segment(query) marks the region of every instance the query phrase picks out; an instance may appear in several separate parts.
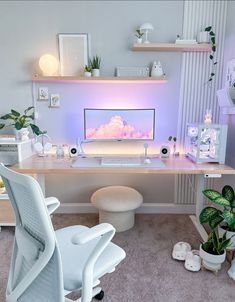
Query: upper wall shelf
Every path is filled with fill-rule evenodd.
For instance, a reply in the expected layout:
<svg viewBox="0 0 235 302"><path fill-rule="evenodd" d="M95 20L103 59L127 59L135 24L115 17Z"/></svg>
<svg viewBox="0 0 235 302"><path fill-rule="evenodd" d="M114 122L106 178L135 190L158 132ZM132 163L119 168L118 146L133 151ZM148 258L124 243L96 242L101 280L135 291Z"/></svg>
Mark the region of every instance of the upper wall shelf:
<svg viewBox="0 0 235 302"><path fill-rule="evenodd" d="M150 43L148 44L134 44L132 48L133 51L163 51L182 52L210 52L211 50L211 44L185 44L165 43Z"/></svg>
<svg viewBox="0 0 235 302"><path fill-rule="evenodd" d="M99 77L86 77L66 76L51 76L47 77L41 76L34 76L32 81L39 82L68 82L89 83L105 83L109 82L116 83L130 83L135 82L142 83L140 82L149 83L166 83L167 79L164 77L157 78L151 77Z"/></svg>

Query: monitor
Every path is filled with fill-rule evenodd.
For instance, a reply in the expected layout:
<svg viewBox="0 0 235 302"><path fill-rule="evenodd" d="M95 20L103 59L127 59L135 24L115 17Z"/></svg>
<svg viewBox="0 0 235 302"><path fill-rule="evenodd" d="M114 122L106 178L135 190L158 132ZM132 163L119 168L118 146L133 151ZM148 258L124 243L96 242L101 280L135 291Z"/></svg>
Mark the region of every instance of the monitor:
<svg viewBox="0 0 235 302"><path fill-rule="evenodd" d="M84 136L85 140L121 140L154 140L155 124L155 109L102 109L84 108Z"/></svg>

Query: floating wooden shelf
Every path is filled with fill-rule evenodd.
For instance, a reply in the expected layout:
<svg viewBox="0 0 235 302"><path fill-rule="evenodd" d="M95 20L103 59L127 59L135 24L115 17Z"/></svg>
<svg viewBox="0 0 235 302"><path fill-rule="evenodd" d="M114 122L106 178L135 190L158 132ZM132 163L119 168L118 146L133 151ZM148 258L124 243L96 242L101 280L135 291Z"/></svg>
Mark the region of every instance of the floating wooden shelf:
<svg viewBox="0 0 235 302"><path fill-rule="evenodd" d="M105 83L109 82L118 83L129 83L133 82L156 83L166 83L167 79L164 77L158 77L160 78L152 77L110 77L112 76L106 77L86 77L66 76L46 76L48 77L40 76L34 76L32 81L39 82L68 82L91 83L98 82Z"/></svg>
<svg viewBox="0 0 235 302"><path fill-rule="evenodd" d="M133 51L163 51L182 52L210 52L211 50L211 44L185 44L165 43L150 43L148 44L134 44L132 48Z"/></svg>

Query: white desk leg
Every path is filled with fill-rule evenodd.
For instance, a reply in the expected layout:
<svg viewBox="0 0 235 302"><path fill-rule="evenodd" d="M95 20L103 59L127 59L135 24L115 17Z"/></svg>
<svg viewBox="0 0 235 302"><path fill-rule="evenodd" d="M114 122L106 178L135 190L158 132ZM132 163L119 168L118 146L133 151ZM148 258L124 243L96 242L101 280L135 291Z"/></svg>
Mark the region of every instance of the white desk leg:
<svg viewBox="0 0 235 302"><path fill-rule="evenodd" d="M40 185L41 188L44 196L45 196L45 175L43 174L37 174L37 180Z"/></svg>
<svg viewBox="0 0 235 302"><path fill-rule="evenodd" d="M196 217L195 215L191 215L190 217L192 221L196 228L203 240L207 240L208 235L206 231L199 221L199 217L200 213L204 206L204 200L202 190L203 192L204 186L204 176L203 174L201 175L196 175L196 184L197 188L196 195Z"/></svg>

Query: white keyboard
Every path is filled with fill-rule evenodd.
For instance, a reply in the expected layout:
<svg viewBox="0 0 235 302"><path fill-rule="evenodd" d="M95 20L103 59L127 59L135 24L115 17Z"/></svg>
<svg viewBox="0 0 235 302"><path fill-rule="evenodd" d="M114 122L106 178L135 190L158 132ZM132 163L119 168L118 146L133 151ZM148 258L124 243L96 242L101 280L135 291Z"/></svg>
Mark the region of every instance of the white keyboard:
<svg viewBox="0 0 235 302"><path fill-rule="evenodd" d="M101 160L101 166L140 166L142 165L141 158L137 157L102 157Z"/></svg>

